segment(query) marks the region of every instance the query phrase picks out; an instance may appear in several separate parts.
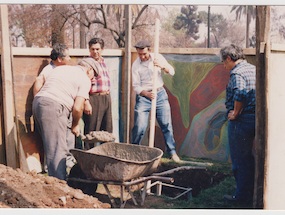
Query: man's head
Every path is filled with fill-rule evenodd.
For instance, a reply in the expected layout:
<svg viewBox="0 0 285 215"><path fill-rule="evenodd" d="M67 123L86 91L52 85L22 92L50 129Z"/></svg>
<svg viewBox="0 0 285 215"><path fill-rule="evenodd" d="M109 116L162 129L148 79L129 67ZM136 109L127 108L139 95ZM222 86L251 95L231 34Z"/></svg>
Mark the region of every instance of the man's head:
<svg viewBox="0 0 285 215"><path fill-rule="evenodd" d="M224 67L229 70L231 70L235 65L236 61L245 59L245 57L242 48L236 45L232 44L230 45L225 47L220 50L220 54L221 60L224 64Z"/></svg>
<svg viewBox="0 0 285 215"><path fill-rule="evenodd" d="M96 64L97 62L91 57L86 57L88 58L83 58L82 60L78 62L78 65L85 67L87 70L87 74L90 79L92 79L96 73L96 72L98 69Z"/></svg>
<svg viewBox="0 0 285 215"><path fill-rule="evenodd" d="M51 59L56 66L62 65L66 65L70 60L69 51L68 47L65 44L57 43L53 45L50 56Z"/></svg>
<svg viewBox="0 0 285 215"><path fill-rule="evenodd" d="M90 56L93 58L98 61L101 57L102 52L104 48L104 40L100 38L93 38L89 41L88 45L89 43L89 48Z"/></svg>
<svg viewBox="0 0 285 215"><path fill-rule="evenodd" d="M147 61L150 57L150 49L151 51L150 46L151 46L149 41L145 40L141 40L143 41L139 41L134 47L136 48L138 55L142 62L143 61Z"/></svg>

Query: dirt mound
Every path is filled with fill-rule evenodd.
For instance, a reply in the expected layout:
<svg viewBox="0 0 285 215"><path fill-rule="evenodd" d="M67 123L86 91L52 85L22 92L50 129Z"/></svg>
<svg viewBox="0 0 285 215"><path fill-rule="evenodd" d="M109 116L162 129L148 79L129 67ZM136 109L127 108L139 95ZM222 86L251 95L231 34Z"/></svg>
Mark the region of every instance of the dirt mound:
<svg viewBox="0 0 285 215"><path fill-rule="evenodd" d="M14 169L1 164L0 165L0 208L110 208L110 204L100 202L98 199L88 195L83 194L81 190L72 188L67 185L66 181L60 180L59 179L34 172L25 173L19 169Z"/></svg>

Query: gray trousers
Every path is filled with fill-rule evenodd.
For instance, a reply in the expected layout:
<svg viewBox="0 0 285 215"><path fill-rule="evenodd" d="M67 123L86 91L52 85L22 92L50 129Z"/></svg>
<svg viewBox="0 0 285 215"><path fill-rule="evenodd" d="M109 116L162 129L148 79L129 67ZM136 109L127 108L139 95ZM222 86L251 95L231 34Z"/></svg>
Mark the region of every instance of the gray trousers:
<svg viewBox="0 0 285 215"><path fill-rule="evenodd" d="M65 107L57 102L51 99L44 97L35 97L33 101L33 112L35 123L38 128L40 134L42 138L48 171L48 175L64 180L66 179L66 159L69 152L70 147L67 142L68 127L70 111Z"/></svg>

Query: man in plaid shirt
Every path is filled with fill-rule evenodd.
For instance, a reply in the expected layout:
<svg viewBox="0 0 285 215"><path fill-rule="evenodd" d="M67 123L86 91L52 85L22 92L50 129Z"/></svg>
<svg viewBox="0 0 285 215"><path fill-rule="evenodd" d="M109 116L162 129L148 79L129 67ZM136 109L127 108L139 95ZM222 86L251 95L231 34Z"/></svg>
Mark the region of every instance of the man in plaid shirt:
<svg viewBox="0 0 285 215"><path fill-rule="evenodd" d="M87 134L91 131L106 131L110 133L113 133L112 114L110 87L111 83L110 78L110 72L105 62L105 59L101 56L104 48L104 40L100 38L92 38L89 42L89 47L90 57L95 58L95 63L96 69L94 78L91 81L91 88L89 94L90 100L85 101L84 113L83 118L85 127L84 128L84 133ZM90 144L86 145L86 149L94 147Z"/></svg>
<svg viewBox="0 0 285 215"><path fill-rule="evenodd" d="M232 163L232 168L236 183L236 192L232 195L225 195L223 199L233 202L252 203L254 184L254 157L252 151L255 134L255 93L256 71L256 67L245 60L242 48L232 44L221 49L220 51L221 59L226 69L230 71L230 78L226 90L226 100L225 104L227 109L228 129L228 138Z"/></svg>

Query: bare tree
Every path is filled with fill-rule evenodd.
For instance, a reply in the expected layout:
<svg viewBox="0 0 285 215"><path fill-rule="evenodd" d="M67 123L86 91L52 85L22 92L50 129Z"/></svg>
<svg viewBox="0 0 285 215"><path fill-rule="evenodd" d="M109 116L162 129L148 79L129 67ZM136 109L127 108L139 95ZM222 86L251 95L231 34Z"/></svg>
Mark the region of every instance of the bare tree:
<svg viewBox="0 0 285 215"><path fill-rule="evenodd" d="M82 11L75 5L73 5L67 14L61 14L65 19L76 18L81 25L85 26L87 30L90 30L94 24L98 28L105 30L110 34L117 45L120 48L125 46L125 39L124 16L124 5L89 5ZM146 26L150 24L143 23L141 18L142 18L144 13L147 9L149 5L142 5L144 6L136 5L132 5L132 11L134 19L132 25L132 29L140 28L142 26ZM101 34L105 34L102 31Z"/></svg>
<svg viewBox="0 0 285 215"><path fill-rule="evenodd" d="M272 42L279 43L280 43L284 42L285 36L285 13L279 12L278 10L280 6L272 6L271 9L271 38Z"/></svg>
<svg viewBox="0 0 285 215"><path fill-rule="evenodd" d="M66 5L61 5L55 4L53 5L52 6L51 24L52 32L51 39L52 45L56 43L64 43L65 41L64 36L65 24L67 21L67 19L61 14L64 14L69 11Z"/></svg>
<svg viewBox="0 0 285 215"><path fill-rule="evenodd" d="M10 4L9 7L9 19L10 29L12 40L14 46L24 46L28 47L37 46L48 46L51 41L51 36L50 38L51 32L50 21L51 7L48 5L18 5Z"/></svg>

